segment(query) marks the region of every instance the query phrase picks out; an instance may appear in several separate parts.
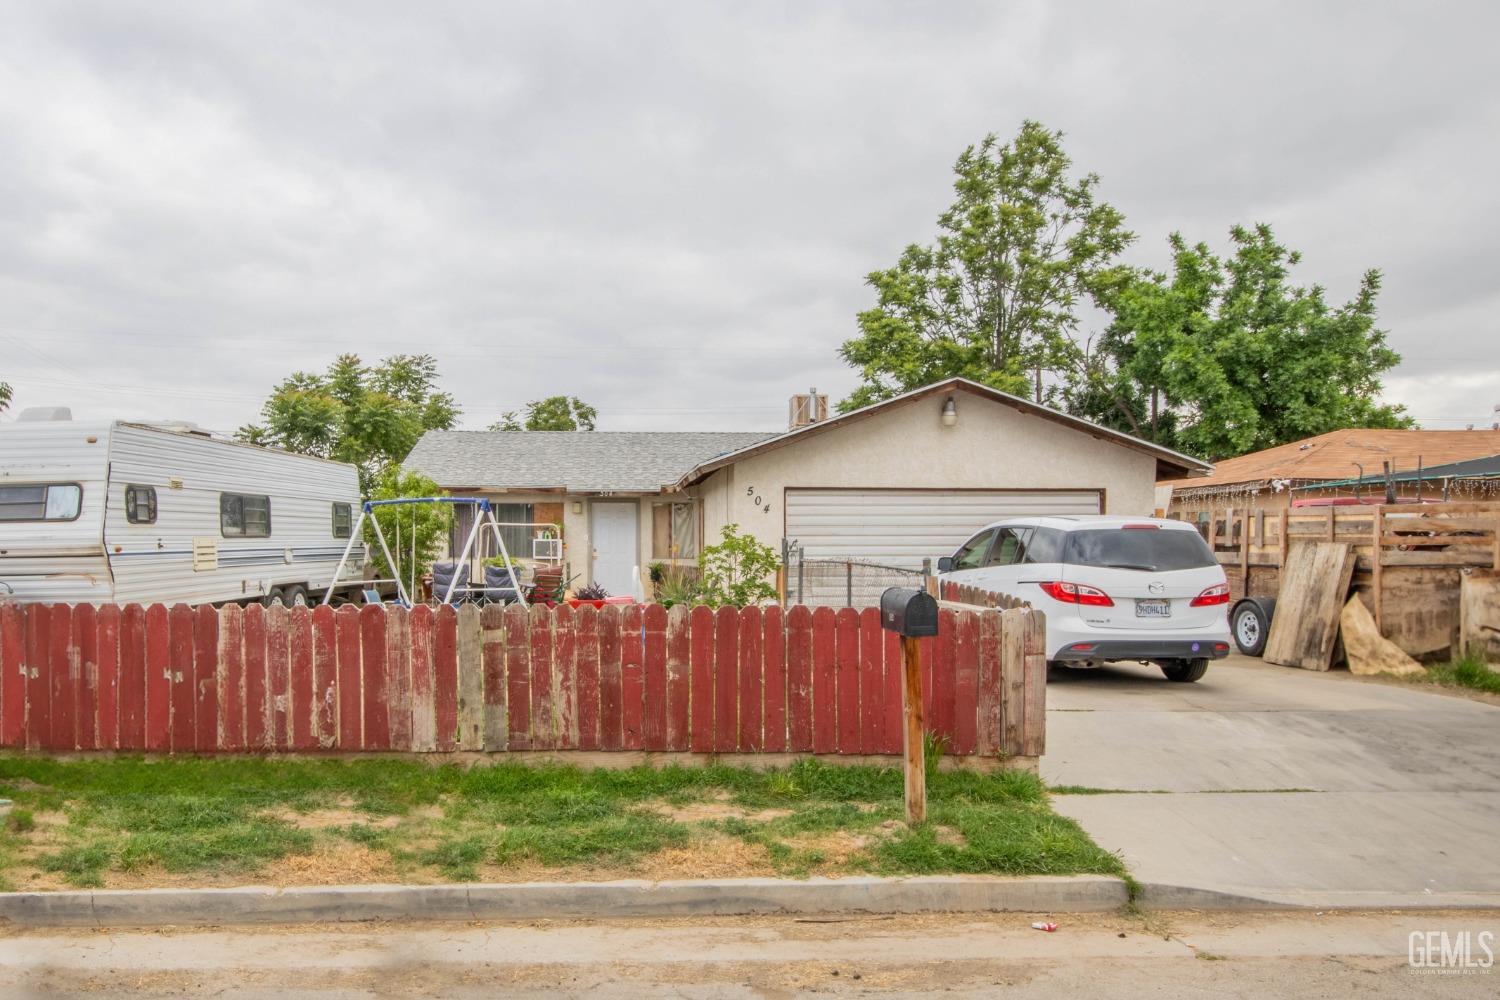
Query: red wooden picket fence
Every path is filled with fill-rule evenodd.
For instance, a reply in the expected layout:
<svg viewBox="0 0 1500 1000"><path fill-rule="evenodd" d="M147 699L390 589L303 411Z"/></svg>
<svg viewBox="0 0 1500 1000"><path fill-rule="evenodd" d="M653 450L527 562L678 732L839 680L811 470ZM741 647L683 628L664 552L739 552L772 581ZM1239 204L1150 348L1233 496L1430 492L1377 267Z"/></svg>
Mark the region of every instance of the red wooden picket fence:
<svg viewBox="0 0 1500 1000"><path fill-rule="evenodd" d="M940 581L940 596L942 600L985 608L1000 609L1008 609L1030 607L1028 603L1021 599L1013 596L985 590L976 586L950 581Z"/></svg>
<svg viewBox="0 0 1500 1000"><path fill-rule="evenodd" d="M294 751L623 751L898 755L902 752L901 661L898 637L881 629L876 609L603 607L332 608L24 605L0 604L0 747L42 751L113 750L183 753ZM1045 676L1041 618L1029 610L941 612L939 637L922 640L925 719L951 756L1038 757L1043 752Z"/></svg>

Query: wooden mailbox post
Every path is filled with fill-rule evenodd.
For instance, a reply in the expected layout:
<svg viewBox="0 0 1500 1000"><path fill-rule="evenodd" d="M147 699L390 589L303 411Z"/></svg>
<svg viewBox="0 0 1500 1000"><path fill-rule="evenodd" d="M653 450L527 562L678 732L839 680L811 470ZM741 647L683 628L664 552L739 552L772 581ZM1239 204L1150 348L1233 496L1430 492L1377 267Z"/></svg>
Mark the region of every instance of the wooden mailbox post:
<svg viewBox="0 0 1500 1000"><path fill-rule="evenodd" d="M926 814L925 761L924 756L925 730L922 708L923 702L919 653L919 638L938 635L938 605L934 598L921 589L889 588L881 596L881 627L901 636L904 669L903 702L904 781L906 816L908 823L913 825L925 822Z"/></svg>

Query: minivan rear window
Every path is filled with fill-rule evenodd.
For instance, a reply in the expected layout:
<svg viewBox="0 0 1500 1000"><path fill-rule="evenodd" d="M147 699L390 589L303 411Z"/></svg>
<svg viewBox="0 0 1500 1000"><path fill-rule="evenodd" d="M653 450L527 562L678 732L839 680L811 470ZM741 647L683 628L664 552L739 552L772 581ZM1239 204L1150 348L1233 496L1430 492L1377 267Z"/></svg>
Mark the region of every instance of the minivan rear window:
<svg viewBox="0 0 1500 1000"><path fill-rule="evenodd" d="M1068 533L1062 561L1069 564L1128 569L1155 572L1201 568L1216 565L1216 559L1204 540L1196 531L1164 529L1146 530L1114 529L1086 529Z"/></svg>

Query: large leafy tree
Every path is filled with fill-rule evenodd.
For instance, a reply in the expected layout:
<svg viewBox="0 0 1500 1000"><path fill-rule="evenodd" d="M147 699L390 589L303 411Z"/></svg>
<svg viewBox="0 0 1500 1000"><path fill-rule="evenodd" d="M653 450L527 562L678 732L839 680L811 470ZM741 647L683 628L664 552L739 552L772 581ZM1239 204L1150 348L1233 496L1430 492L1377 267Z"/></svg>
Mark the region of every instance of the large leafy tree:
<svg viewBox="0 0 1500 1000"><path fill-rule="evenodd" d="M516 411L510 411L503 414L501 420L489 426L488 430L505 431L595 431L597 410L576 397L558 395L527 403L524 408L524 417Z"/></svg>
<svg viewBox="0 0 1500 1000"><path fill-rule="evenodd" d="M893 268L870 273L866 281L876 290L877 304L857 316L861 335L842 344L841 357L860 372L864 383L839 407L846 411L950 376L964 376L1006 391L1043 397L1044 373L1072 373L1080 361L1074 338L1081 302L1103 303L1127 281L1130 272L1115 261L1133 238L1119 212L1096 197L1097 175L1074 176L1059 133L1027 120L1013 139L1002 143L993 133L964 151L954 166L956 201L938 218L939 234L932 245L910 245Z"/></svg>
<svg viewBox="0 0 1500 1000"><path fill-rule="evenodd" d="M355 354L343 354L323 373L296 372L280 383L262 406L262 423L240 428L235 435L242 440L280 447L290 451L350 462L359 468L361 491L368 496L380 476L403 459L426 430L453 428L460 412L451 394L437 390L437 362L429 355L395 355L367 368Z"/></svg>
<svg viewBox="0 0 1500 1000"><path fill-rule="evenodd" d="M1270 225L1231 229L1232 255L1220 259L1204 242L1189 246L1179 233L1171 235L1172 273L1140 273L1112 299L1114 322L1082 362L1068 399L1072 411L1214 461L1346 427L1405 427L1413 424L1400 407L1379 403L1383 374L1400 362L1375 321L1380 272L1367 270L1353 299L1337 307L1327 303L1322 285L1298 286L1289 277L1302 258L1278 242Z"/></svg>
<svg viewBox="0 0 1500 1000"><path fill-rule="evenodd" d="M9 383L0 382L0 413L8 408L12 395L12 388Z"/></svg>

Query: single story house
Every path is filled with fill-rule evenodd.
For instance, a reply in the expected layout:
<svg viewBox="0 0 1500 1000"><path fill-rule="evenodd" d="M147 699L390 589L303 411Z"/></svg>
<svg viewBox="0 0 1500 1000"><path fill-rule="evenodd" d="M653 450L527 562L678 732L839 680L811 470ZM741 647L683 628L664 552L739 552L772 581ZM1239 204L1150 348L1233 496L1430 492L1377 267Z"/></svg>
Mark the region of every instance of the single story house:
<svg viewBox="0 0 1500 1000"><path fill-rule="evenodd" d="M1380 502L1386 496L1385 467L1390 466L1398 500L1439 499L1441 491L1424 472L1429 468L1488 457L1500 453L1500 430L1347 429L1331 432L1219 462L1208 477L1179 480L1163 484L1163 494L1170 488L1170 501L1158 500L1174 517L1204 523L1226 509L1280 510L1298 502Z"/></svg>
<svg viewBox="0 0 1500 1000"><path fill-rule="evenodd" d="M806 558L848 558L913 568L950 552L982 524L1010 514L1153 514L1157 481L1209 473L1211 466L1188 456L965 379L952 378L830 419L820 398L794 397L790 429L780 432L506 432L428 431L405 460L404 469L424 474L455 495L485 496L498 505L501 521L559 523L566 562L576 584L597 582L613 593L644 596L650 564L694 564L702 546L715 543L728 523L779 551L784 539L797 542ZM524 547L528 539L523 529L506 547Z"/></svg>

